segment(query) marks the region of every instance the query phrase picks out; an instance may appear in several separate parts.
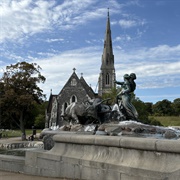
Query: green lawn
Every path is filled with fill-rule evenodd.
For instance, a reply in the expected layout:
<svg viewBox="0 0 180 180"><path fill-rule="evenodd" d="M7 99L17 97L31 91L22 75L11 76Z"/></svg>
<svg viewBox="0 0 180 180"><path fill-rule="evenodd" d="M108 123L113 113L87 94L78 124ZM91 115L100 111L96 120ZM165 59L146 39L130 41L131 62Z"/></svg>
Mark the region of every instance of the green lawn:
<svg viewBox="0 0 180 180"><path fill-rule="evenodd" d="M1 134L2 132L2 137L21 137L22 132L19 130L2 130L4 131L0 131ZM27 128L26 133L27 136L32 134L32 129L28 129ZM43 130L37 130L36 133L39 133Z"/></svg>
<svg viewBox="0 0 180 180"><path fill-rule="evenodd" d="M162 125L167 127L168 126L180 126L180 116L150 116L150 118L152 118L160 122Z"/></svg>

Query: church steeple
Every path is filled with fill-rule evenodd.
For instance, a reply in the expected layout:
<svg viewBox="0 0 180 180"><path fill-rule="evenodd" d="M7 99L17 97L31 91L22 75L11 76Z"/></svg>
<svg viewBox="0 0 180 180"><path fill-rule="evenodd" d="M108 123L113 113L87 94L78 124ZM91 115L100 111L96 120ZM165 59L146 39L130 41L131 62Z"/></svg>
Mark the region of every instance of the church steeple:
<svg viewBox="0 0 180 180"><path fill-rule="evenodd" d="M114 58L112 46L111 31L110 24L109 9L108 10L107 21L106 25L106 29L104 41L104 46L102 58L102 64L101 68L105 68L110 65L113 65L114 67Z"/></svg>
<svg viewBox="0 0 180 180"><path fill-rule="evenodd" d="M101 73L100 71L99 82L98 95L101 96L103 95L101 94L107 93L111 91L111 89L115 87L115 82L114 84L115 76L114 59L112 44L111 33L110 23L109 8L108 9L107 18L106 27L104 43L104 47L102 56Z"/></svg>

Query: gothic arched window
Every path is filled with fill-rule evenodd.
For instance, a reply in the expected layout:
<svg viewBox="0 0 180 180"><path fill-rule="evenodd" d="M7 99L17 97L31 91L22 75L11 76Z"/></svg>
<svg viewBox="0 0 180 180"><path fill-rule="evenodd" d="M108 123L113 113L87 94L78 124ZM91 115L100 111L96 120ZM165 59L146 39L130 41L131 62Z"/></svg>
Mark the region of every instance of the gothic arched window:
<svg viewBox="0 0 180 180"><path fill-rule="evenodd" d="M72 97L72 102L75 102L75 96Z"/></svg>
<svg viewBox="0 0 180 180"><path fill-rule="evenodd" d="M64 113L67 107L68 106L66 102L64 104Z"/></svg>
<svg viewBox="0 0 180 180"><path fill-rule="evenodd" d="M77 97L74 95L73 95L70 100L72 102L70 103L77 102Z"/></svg>
<svg viewBox="0 0 180 180"><path fill-rule="evenodd" d="M109 85L109 73L107 73L106 76L106 85Z"/></svg>

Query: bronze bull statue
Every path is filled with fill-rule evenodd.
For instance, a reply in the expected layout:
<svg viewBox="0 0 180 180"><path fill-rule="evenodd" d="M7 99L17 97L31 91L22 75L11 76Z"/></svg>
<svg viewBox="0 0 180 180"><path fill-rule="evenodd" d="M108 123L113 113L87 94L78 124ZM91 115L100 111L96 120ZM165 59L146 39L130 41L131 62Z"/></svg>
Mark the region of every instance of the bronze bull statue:
<svg viewBox="0 0 180 180"><path fill-rule="evenodd" d="M111 110L111 107L102 103L110 99L102 100L98 98L97 98L90 101L88 103L84 103L74 102L72 103L66 108L64 116L64 120L72 122L83 124L96 123L96 122L101 124L105 121L106 121L108 114Z"/></svg>

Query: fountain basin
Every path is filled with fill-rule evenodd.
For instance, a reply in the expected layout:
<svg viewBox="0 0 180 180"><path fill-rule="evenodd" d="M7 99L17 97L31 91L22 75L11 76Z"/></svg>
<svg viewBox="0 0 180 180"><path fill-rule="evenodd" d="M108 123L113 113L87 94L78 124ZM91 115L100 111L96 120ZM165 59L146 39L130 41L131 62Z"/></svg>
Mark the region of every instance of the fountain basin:
<svg viewBox="0 0 180 180"><path fill-rule="evenodd" d="M62 134L53 136L55 144L53 148L49 151L43 152L27 152L25 162L25 172L31 174L43 176L57 177L74 179L93 180L99 179L100 180L133 180L140 179L157 180L168 179L179 180L180 174L180 140L172 140L154 139L130 137L108 136L67 134Z"/></svg>

